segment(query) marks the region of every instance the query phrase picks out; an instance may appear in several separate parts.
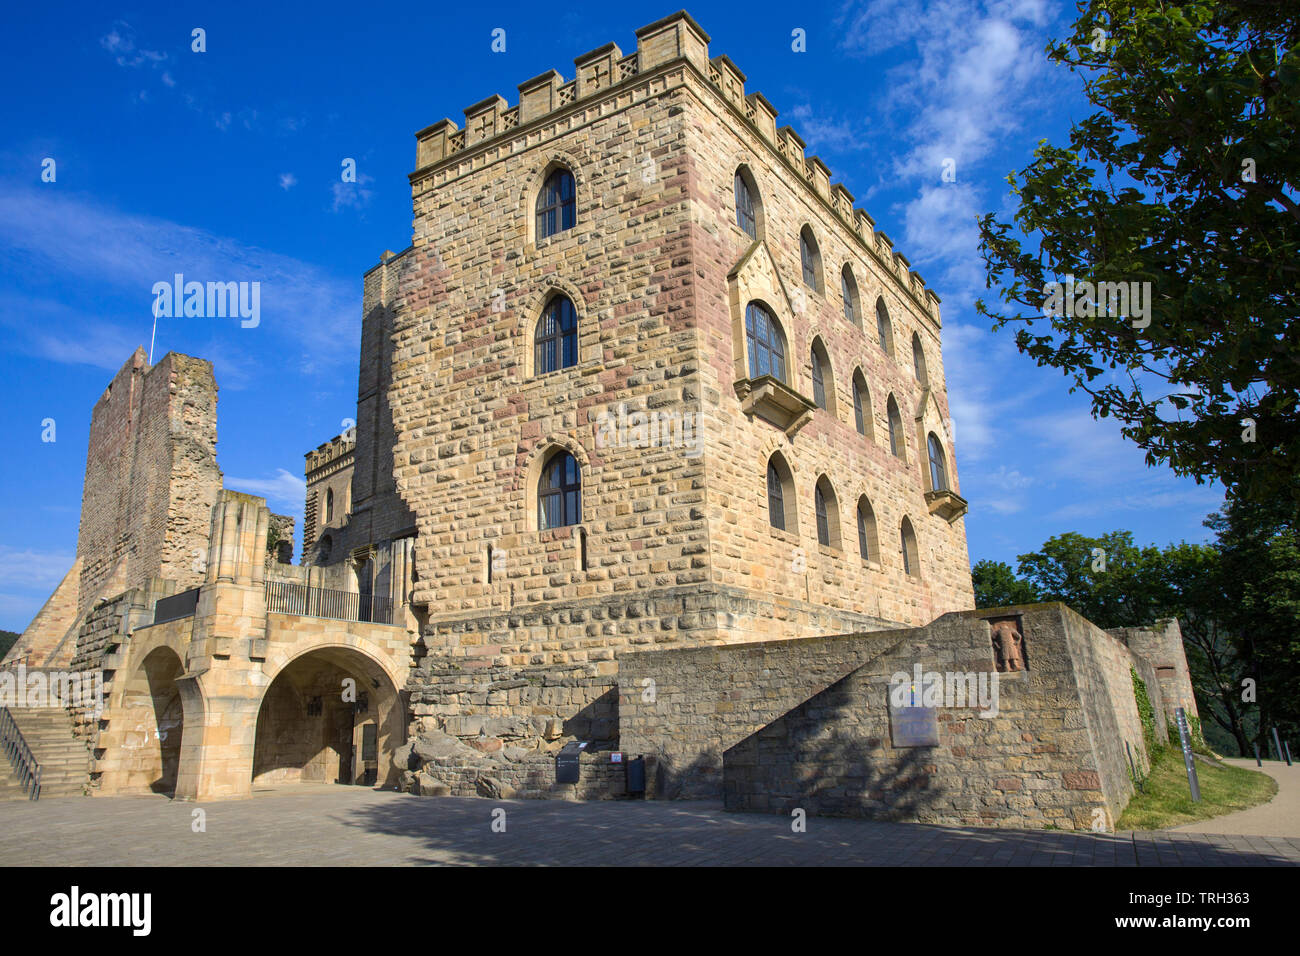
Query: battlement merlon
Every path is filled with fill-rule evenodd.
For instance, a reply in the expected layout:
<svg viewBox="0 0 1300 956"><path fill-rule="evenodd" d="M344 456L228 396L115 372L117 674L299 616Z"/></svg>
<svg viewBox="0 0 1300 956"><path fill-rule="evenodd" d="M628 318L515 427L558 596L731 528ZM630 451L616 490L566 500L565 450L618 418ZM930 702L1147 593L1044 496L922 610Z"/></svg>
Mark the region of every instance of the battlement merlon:
<svg viewBox="0 0 1300 956"><path fill-rule="evenodd" d="M852 194L841 183L830 184L831 170L817 157L805 156L806 143L788 126L776 127L777 111L761 92L744 93L745 76L726 54L708 58L709 36L684 9L636 31L637 51L625 56L613 42L575 58L575 77L567 83L554 68L519 85L519 102L512 108L502 96L495 94L466 108L464 129L447 117L417 132L416 170L409 177L413 185L441 164L477 151L499 136L522 133L524 127L556 118L559 114L659 68L684 61L705 80L731 109L809 188L854 234L863 248L936 325L941 327L940 300L884 234L876 230L874 219L864 209L854 207Z"/></svg>
<svg viewBox="0 0 1300 956"><path fill-rule="evenodd" d="M356 437L355 430L349 430L305 453L305 476L310 478L323 468L354 452L356 445Z"/></svg>

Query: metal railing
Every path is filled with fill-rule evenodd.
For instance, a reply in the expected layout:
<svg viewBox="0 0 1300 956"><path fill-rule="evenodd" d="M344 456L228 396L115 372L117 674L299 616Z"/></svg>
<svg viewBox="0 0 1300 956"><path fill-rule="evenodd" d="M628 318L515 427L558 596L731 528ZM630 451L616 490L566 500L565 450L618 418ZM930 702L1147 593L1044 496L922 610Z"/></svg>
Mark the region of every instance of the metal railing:
<svg viewBox="0 0 1300 956"><path fill-rule="evenodd" d="M41 768L7 707L0 707L0 743L3 747L5 755L15 769L21 789L33 801L38 800L41 788Z"/></svg>
<svg viewBox="0 0 1300 956"><path fill-rule="evenodd" d="M194 588L158 600L155 605L153 623L157 624L195 615L200 588Z"/></svg>
<svg viewBox="0 0 1300 956"><path fill-rule="evenodd" d="M267 581L265 585L267 612L352 621L392 624L393 608L390 598L315 587L309 585L290 582Z"/></svg>

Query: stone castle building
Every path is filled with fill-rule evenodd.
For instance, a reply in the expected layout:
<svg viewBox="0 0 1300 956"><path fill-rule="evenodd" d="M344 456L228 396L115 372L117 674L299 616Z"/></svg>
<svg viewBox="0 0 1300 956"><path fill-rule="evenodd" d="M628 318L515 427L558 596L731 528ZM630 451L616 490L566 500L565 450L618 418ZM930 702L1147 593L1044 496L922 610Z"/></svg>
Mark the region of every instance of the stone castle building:
<svg viewBox="0 0 1300 956"><path fill-rule="evenodd" d="M1098 806L1113 820L1131 792L1123 743L1145 750L1129 673L1141 674L1159 708L1194 705L1175 625L1112 638L1060 606L975 612L942 354L939 300L851 197L726 56L709 57L709 37L684 11L638 30L631 54L612 43L577 58L570 81L553 70L520 84L515 106L494 95L417 133L412 244L364 275L356 426L307 453L302 564L286 564L287 526L258 499L222 489L215 458L215 386L208 363L171 354L149 369L138 352L111 387L142 398L128 431L94 412L77 564L5 662L105 670L106 712L71 714L91 752L87 788L104 794L152 787L193 799L247 795L256 786L306 780L379 783L427 794L613 796L625 793L623 754L646 756L650 796L724 796L734 807L776 809L790 801L839 812L970 823L1086 826ZM914 665L1009 675L1001 718L942 715L925 753L892 739L878 691ZM808 746L831 726L860 745L851 757ZM557 779L557 752L582 744L578 783ZM839 781L827 791L804 792L815 779ZM866 713L843 725L847 700Z"/></svg>

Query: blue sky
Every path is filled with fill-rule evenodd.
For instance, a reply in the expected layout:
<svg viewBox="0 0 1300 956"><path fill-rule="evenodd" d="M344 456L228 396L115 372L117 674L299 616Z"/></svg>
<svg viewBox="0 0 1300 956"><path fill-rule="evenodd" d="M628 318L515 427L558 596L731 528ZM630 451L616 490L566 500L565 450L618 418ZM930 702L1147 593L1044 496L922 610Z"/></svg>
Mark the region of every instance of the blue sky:
<svg viewBox="0 0 1300 956"><path fill-rule="evenodd" d="M272 509L301 514L303 452L339 432L354 413L362 272L386 249L405 249L412 229L407 175L414 166L414 132L495 92L515 104L517 84L553 67L571 79L572 58L612 40L630 53L635 29L678 8L642 2L563 7L533 4L364 6L323 2L301 7L223 2L219 4L27 4L11 6L0 42L0 130L0 395L6 460L0 475L0 628L22 630L74 558L90 407L135 346L149 342L153 284L178 272L197 280L262 282L261 325L245 329L234 319L161 319L155 355L174 350L213 359L220 388L218 457L228 486L268 496ZM1072 4L1047 0L871 0L851 3L749 4L742 19L730 4L697 2L687 8L712 37L711 54L726 53L833 171L942 298L944 351L971 557L1012 561L1053 534L1131 529L1140 543L1207 539L1200 521L1223 500L1220 491L1147 467L1113 422L1091 420L1085 395L1068 395L1066 379L1017 354L1008 331L993 335L971 307L984 286L973 219L981 212L1007 210L1006 172L1024 166L1040 137L1063 143L1071 121L1088 113L1075 78L1042 57L1048 38L1066 35ZM356 160L357 183L340 181L343 159ZM191 30L206 30L206 53L191 51ZM493 29L506 30L506 52L491 52ZM807 52L791 50L794 29L806 30ZM956 160L956 183L940 180L947 158ZM40 181L45 158L55 160L55 182ZM46 418L56 420L56 441L40 440Z"/></svg>

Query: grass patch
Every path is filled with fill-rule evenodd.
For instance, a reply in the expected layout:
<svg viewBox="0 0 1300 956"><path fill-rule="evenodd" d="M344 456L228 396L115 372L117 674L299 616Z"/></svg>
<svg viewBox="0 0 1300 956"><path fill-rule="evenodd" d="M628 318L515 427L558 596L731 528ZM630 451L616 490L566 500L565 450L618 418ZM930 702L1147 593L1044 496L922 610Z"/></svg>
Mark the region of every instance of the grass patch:
<svg viewBox="0 0 1300 956"><path fill-rule="evenodd" d="M1154 752L1149 778L1145 781L1146 793L1135 793L1117 824L1117 830L1147 830L1162 829L1212 818L1265 803L1277 793L1277 783L1267 774L1218 763L1211 765L1200 759L1195 763L1201 794L1201 802L1192 803L1181 749L1161 748Z"/></svg>

